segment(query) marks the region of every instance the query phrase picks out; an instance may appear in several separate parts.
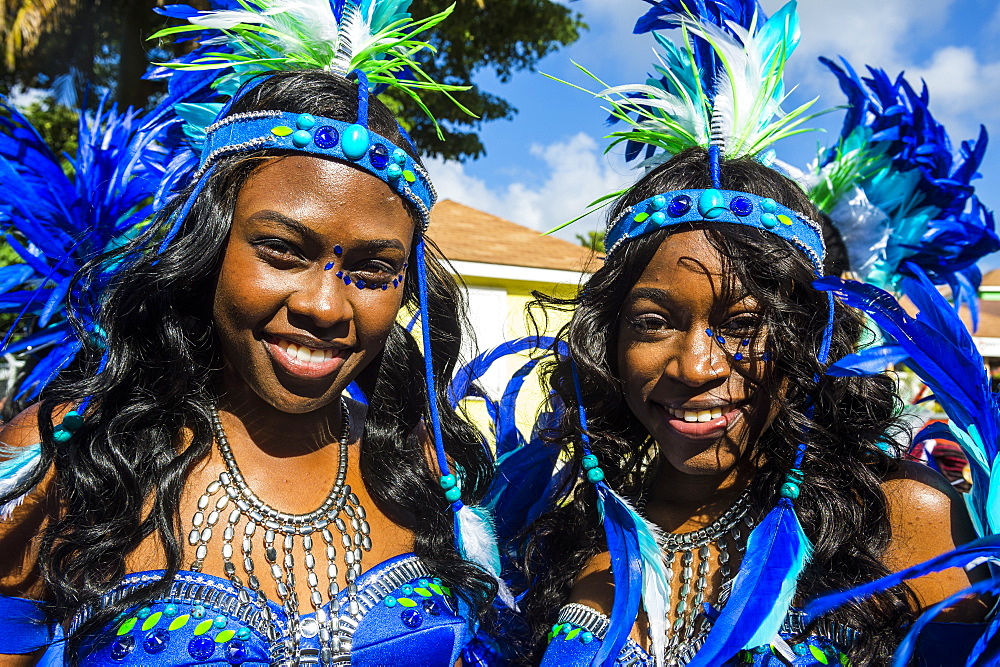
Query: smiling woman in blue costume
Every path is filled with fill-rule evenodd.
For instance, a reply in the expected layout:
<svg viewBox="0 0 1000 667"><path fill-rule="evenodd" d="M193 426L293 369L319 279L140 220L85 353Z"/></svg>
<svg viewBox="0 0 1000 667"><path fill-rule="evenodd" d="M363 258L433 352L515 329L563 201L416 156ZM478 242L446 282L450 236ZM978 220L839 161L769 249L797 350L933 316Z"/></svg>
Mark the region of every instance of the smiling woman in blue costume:
<svg viewBox="0 0 1000 667"><path fill-rule="evenodd" d="M238 74L191 99L188 114L211 112L199 155L176 180L184 189L160 210L145 235L84 268L80 284L110 283L99 296L80 291L77 313L93 307L101 336L86 335L81 355L46 391L40 404L19 415L0 434L8 456L38 456L5 489L0 505L26 495L0 533L0 643L0 664L32 664L50 643L45 660L83 664L457 664L475 664L478 655L470 649L480 615L496 593L489 533L475 503L490 480L490 461L477 432L439 401L440 378L449 376L462 344L462 303L456 284L431 253L424 235L435 196L413 146L368 84L387 83L412 54L413 24L376 3L323 3L260 3L251 10L199 14L174 7L199 30L222 27L230 42L203 47L179 65L195 69L231 58ZM327 70L261 73L244 64L260 47L274 60L274 25L325 35L300 62ZM402 307L422 314L422 350L396 319ZM228 86L231 98L224 106L205 101ZM366 401L341 398L354 382ZM170 99L167 114L186 100Z"/></svg>
<svg viewBox="0 0 1000 667"><path fill-rule="evenodd" d="M969 574L955 569L913 581L809 622L800 608L811 597L874 579L939 554L975 537L962 502L942 478L917 464L901 462L899 399L889 376L833 377L824 374L830 363L855 351L867 330L862 315L812 284L823 272L824 248L818 212L800 186L762 163L766 147L802 122L805 108L773 118L783 96L782 65L798 39L794 2L765 22L755 3L692 3L687 14L667 0L656 4L639 26L683 30L683 48L659 38L665 51L657 80L598 93L631 128L614 135L632 157L646 149L648 173L615 200L608 215L607 260L572 300L553 304L572 307L572 319L561 335L570 354L549 366L551 386L567 411L548 439L569 463L553 507L530 526L522 553L528 590L521 603L531 629L528 650L545 665L885 664L919 611L970 585ZM978 622L987 613L983 602L972 597L949 610L941 620ZM958 652L961 634L951 635L951 647Z"/></svg>

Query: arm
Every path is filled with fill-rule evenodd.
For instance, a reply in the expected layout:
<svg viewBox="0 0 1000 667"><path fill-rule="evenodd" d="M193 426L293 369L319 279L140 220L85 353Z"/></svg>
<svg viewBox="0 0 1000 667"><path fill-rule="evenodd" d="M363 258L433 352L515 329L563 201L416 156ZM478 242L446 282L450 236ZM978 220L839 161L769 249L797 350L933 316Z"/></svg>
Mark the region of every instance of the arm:
<svg viewBox="0 0 1000 667"><path fill-rule="evenodd" d="M974 539L976 535L962 498L946 480L934 471L919 463L904 461L899 471L882 484L888 501L889 517L892 528L892 540L882 560L891 570L897 571L922 562ZM922 610L967 587L973 582L983 578L988 573L953 568L909 581ZM988 602L980 598L968 598L944 611L936 620L947 622L977 622L983 620L989 610Z"/></svg>

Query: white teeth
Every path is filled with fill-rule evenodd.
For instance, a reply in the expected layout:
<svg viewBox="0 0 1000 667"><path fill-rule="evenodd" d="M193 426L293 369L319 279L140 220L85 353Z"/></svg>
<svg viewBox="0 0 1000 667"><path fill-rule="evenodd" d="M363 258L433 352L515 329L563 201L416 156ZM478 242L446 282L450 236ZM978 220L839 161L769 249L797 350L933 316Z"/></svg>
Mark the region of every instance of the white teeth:
<svg viewBox="0 0 1000 667"><path fill-rule="evenodd" d="M297 360L307 362L311 361L312 355L309 348L302 346L300 346L297 351Z"/></svg>
<svg viewBox="0 0 1000 667"><path fill-rule="evenodd" d="M721 417L726 412L728 412L728 406L725 408L715 408L697 411L669 408L667 408L668 412L674 417L689 423L695 423L708 422Z"/></svg>
<svg viewBox="0 0 1000 667"><path fill-rule="evenodd" d="M299 346L293 343L289 342L285 350L290 358L297 358L297 354L299 349Z"/></svg>
<svg viewBox="0 0 1000 667"><path fill-rule="evenodd" d="M319 350L313 349L310 355L310 361L313 363L318 363L323 362L326 358L325 352L323 350Z"/></svg>
<svg viewBox="0 0 1000 667"><path fill-rule="evenodd" d="M315 349L293 343L283 339L277 339L276 344L286 353L288 357L302 362L313 363L321 363L330 360L336 356L336 350L328 348L320 349Z"/></svg>

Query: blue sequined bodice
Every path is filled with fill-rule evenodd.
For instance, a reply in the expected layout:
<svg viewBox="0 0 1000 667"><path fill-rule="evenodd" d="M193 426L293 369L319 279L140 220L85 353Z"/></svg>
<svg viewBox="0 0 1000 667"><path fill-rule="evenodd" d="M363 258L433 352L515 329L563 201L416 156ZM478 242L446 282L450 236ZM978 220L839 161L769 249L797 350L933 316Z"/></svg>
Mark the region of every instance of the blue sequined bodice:
<svg viewBox="0 0 1000 667"><path fill-rule="evenodd" d="M81 665L193 665L197 664L268 665L284 661L281 639L287 632L287 619L279 605L268 602L278 627L264 622L262 610L228 580L184 570L175 577L168 593L134 610L105 629L104 636L82 644ZM349 665L394 665L405 655L407 665L453 666L474 634L461 603L441 580L434 577L418 557L410 554L390 559L362 574L357 580L360 611L356 621L344 616L346 647L350 647ZM319 655L318 624L313 614L301 615L299 632L303 658L300 664L316 664ZM129 575L104 598L105 603L112 603L137 587L158 580L163 572L145 572ZM348 665L348 656L343 655L340 662Z"/></svg>

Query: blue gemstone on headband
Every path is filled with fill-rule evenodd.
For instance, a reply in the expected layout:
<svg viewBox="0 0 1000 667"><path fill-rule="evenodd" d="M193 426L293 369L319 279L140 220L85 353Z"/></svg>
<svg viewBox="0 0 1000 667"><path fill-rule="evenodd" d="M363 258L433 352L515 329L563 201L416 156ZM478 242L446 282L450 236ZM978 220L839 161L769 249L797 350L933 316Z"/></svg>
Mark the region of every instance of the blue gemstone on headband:
<svg viewBox="0 0 1000 667"><path fill-rule="evenodd" d="M403 166L407 163L408 154L403 150L397 147L392 154L393 161L399 166Z"/></svg>
<svg viewBox="0 0 1000 667"><path fill-rule="evenodd" d="M386 146L377 142L369 149L369 159L373 167L380 170L385 169L389 162L389 152Z"/></svg>
<svg viewBox="0 0 1000 667"><path fill-rule="evenodd" d="M692 200L690 196L686 195L678 195L672 199L667 210L672 217L680 217L686 214L691 210L692 204Z"/></svg>
<svg viewBox="0 0 1000 667"><path fill-rule="evenodd" d="M765 228L770 229L775 228L778 224L778 218L772 213L765 213L761 215L760 219Z"/></svg>
<svg viewBox="0 0 1000 667"><path fill-rule="evenodd" d="M698 206L700 214L707 220L713 220L720 217L728 210L724 196L718 189L708 189L703 191L699 198Z"/></svg>
<svg viewBox="0 0 1000 667"><path fill-rule="evenodd" d="M651 222L656 225L662 225L666 222L666 217L664 213L660 211L652 214L650 217Z"/></svg>
<svg viewBox="0 0 1000 667"><path fill-rule="evenodd" d="M146 652L150 654L157 654L166 650L170 637L169 633L165 630L159 629L150 632L145 638L143 642L143 647Z"/></svg>
<svg viewBox="0 0 1000 667"><path fill-rule="evenodd" d="M777 208L777 204L774 200L769 198L761 199L760 205L763 210L768 213L772 213L776 212Z"/></svg>
<svg viewBox="0 0 1000 667"><path fill-rule="evenodd" d="M368 151L370 144L370 138L369 131L363 126L359 124L352 124L345 129L341 138L341 147L345 155L348 159L356 161L362 159Z"/></svg>
<svg viewBox="0 0 1000 667"><path fill-rule="evenodd" d="M294 147L303 148L309 145L312 141L312 137L308 131L304 130L297 130L292 135L292 140Z"/></svg>
<svg viewBox="0 0 1000 667"><path fill-rule="evenodd" d="M215 643L211 638L204 636L199 636L192 639L188 645L188 651L191 657L199 661L206 661L212 656L215 650Z"/></svg>
<svg viewBox="0 0 1000 667"><path fill-rule="evenodd" d="M749 198L742 196L736 196L730 203L730 210L737 215L743 217L750 215L753 211L753 204Z"/></svg>
<svg viewBox="0 0 1000 667"><path fill-rule="evenodd" d="M412 629L421 626L423 618L419 612L413 609L407 609L402 612L401 619L406 626Z"/></svg>
<svg viewBox="0 0 1000 667"><path fill-rule="evenodd" d="M308 130L313 128L317 122L315 117L310 114L300 114L296 121L297 128L301 130Z"/></svg>
<svg viewBox="0 0 1000 667"><path fill-rule="evenodd" d="M666 198L662 195L657 195L652 198L650 202L650 206L654 211L658 211L662 210L666 207L667 203Z"/></svg>
<svg viewBox="0 0 1000 667"><path fill-rule="evenodd" d="M125 635L115 640L110 647L110 657L116 661L123 661L131 653L135 646L135 637L129 635Z"/></svg>
<svg viewBox="0 0 1000 667"><path fill-rule="evenodd" d="M314 137L314 141L317 146L322 149L329 149L335 147L339 141L339 134L336 128L329 126L324 126L315 132Z"/></svg>
<svg viewBox="0 0 1000 667"><path fill-rule="evenodd" d="M399 179L402 175L403 171L401 167L396 164L391 164L386 171L388 178L395 180Z"/></svg>

